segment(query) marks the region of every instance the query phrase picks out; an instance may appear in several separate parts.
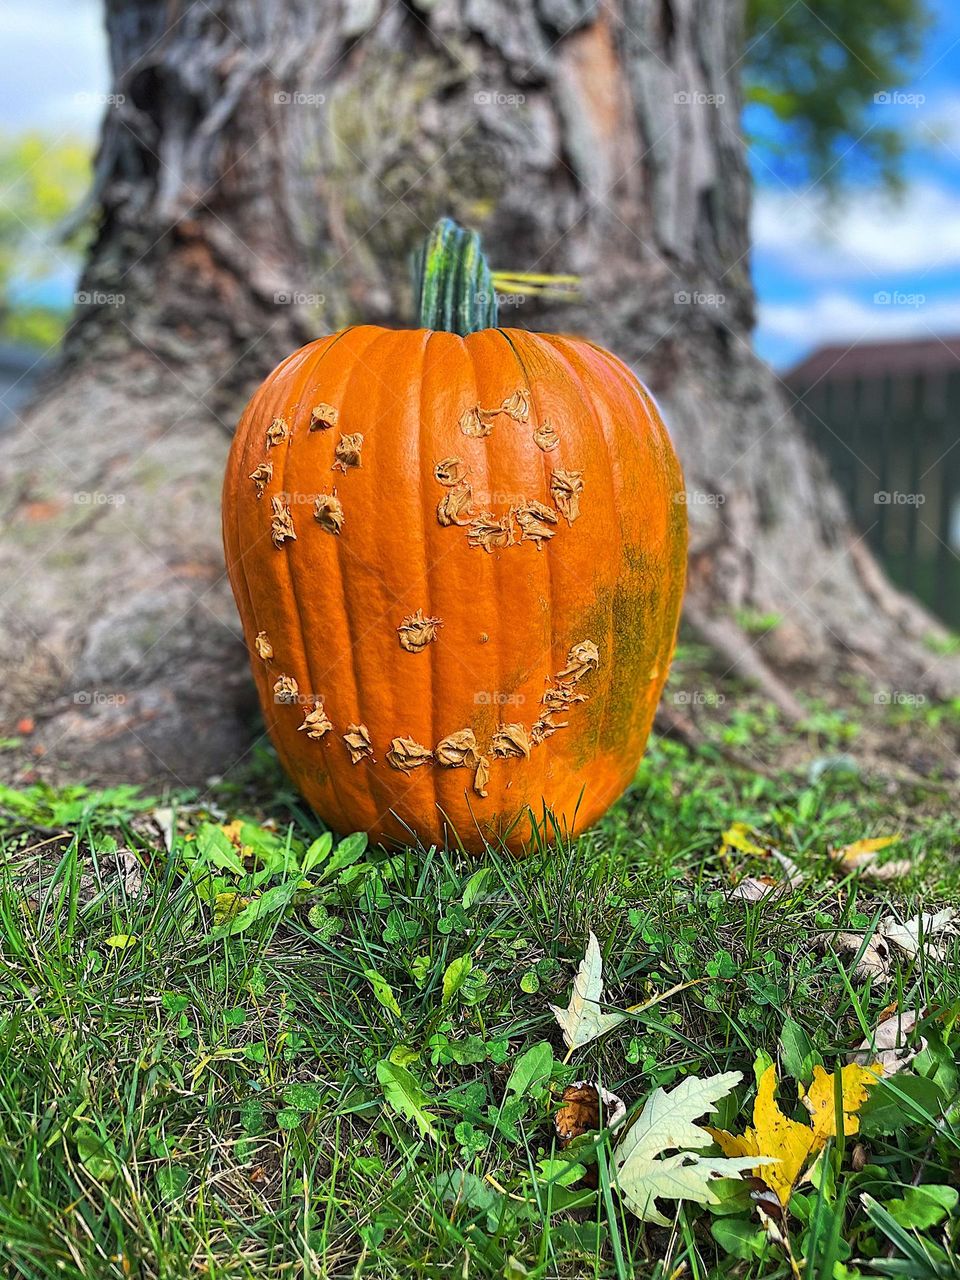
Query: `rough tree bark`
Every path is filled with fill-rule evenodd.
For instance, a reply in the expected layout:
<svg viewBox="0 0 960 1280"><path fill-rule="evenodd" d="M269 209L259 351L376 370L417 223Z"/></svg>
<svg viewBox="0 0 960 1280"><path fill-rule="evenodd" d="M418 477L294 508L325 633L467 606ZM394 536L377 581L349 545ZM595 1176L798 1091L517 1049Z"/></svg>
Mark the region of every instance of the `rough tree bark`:
<svg viewBox="0 0 960 1280"><path fill-rule="evenodd" d="M775 378L752 354L748 219L750 187L740 129L741 0L170 0L107 0L114 88L126 101L106 112L91 201L100 227L79 288L91 300L78 306L60 364L0 458L2 588L0 713L8 728L24 715L37 718L31 745L73 771L195 781L230 767L251 743L252 688L222 567L218 506L220 473L232 425L245 397L274 362L311 337L357 320L401 324L410 316L407 255L441 213L478 227L494 267L582 274L583 303L549 307L531 301L505 312L505 322L590 335L630 361L660 399L686 468L692 529L688 617L735 667L797 713L791 686L833 679L852 665L877 683L939 692L956 686L957 664L933 658L921 641L936 623L893 592L849 527L839 496L804 439ZM779 613L785 620L759 645L736 625L740 609Z"/></svg>

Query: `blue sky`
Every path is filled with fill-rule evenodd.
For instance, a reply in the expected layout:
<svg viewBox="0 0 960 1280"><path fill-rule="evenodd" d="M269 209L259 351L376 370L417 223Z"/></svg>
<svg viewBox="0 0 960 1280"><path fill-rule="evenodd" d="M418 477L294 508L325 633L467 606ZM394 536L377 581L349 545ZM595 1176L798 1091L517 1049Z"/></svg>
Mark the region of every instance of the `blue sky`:
<svg viewBox="0 0 960 1280"><path fill-rule="evenodd" d="M935 17L916 79L904 92L923 101L880 104L874 108L877 120L901 120L910 135L904 195L896 202L867 187L836 209L825 204L814 183L804 190L786 189L759 160L753 164L756 177L753 266L759 301L758 352L779 368L787 367L821 342L960 334L960 9L955 0L932 0ZM66 134L95 137L101 109L97 96L109 91L109 74L100 0L4 0L3 52L0 56L0 131L40 128L55 137ZM69 296L69 269L54 269L45 290Z"/></svg>
<svg viewBox="0 0 960 1280"><path fill-rule="evenodd" d="M759 303L758 351L776 367L785 367L819 343L960 334L960 9L955 0L934 0L934 18L914 82L902 89L908 100L875 105L874 119L902 124L909 136L904 193L897 201L865 186L838 208L830 208L813 184L802 190L786 190L759 160L753 165L756 178L753 268Z"/></svg>

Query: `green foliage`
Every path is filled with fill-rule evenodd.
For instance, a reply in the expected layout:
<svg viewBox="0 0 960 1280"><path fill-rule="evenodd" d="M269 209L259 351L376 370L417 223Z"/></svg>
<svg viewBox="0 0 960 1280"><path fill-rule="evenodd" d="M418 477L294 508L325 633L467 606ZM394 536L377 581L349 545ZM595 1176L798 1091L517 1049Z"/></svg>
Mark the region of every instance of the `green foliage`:
<svg viewBox="0 0 960 1280"><path fill-rule="evenodd" d="M25 287L51 273L51 267L74 267L86 234L80 233L65 244L55 239L54 230L79 204L91 178L91 153L88 145L77 140L52 139L34 131L15 137L0 137L0 189L4 192L0 207L0 338L46 348L58 342L66 323L68 310L31 302L16 295Z"/></svg>
<svg viewBox="0 0 960 1280"><path fill-rule="evenodd" d="M706 1280L774 1280L791 1274L784 1251L763 1228L748 1187L719 1179L714 1205L658 1200L672 1230L651 1232L626 1212L613 1157L624 1133L587 1132L562 1149L553 1122L566 1086L593 1079L625 1101L629 1125L659 1088L735 1070L744 1080L718 1104L717 1126L739 1134L750 1121L757 1068L775 1059L783 1075L808 1084L818 1063L832 1072L892 1001L927 1010L912 1037L920 1052L908 1070L876 1086L861 1112L861 1132L826 1148L813 1180L795 1188L788 1227L802 1276L949 1275L960 1246L955 1171L960 1161L960 938L945 935L943 954L896 958L890 979L862 980L830 942L838 932L960 899L953 801L827 775L810 784L805 761L792 773L766 778L662 739L651 747L632 790L592 834L520 859L492 854L480 862L436 849L384 851L322 831L274 769L197 805L154 802L131 789L0 789L0 1205L0 1273L39 1279L193 1274L199 1257L210 1280L259 1280L304 1270L333 1275L597 1276L670 1276L683 1269ZM670 991L669 997L568 1053L549 1005L566 1008L591 928L603 949L604 1011L624 1011ZM896 829L915 870L901 883L876 885L837 874L825 852L873 832ZM804 873L802 888L752 904L730 898L733 872L772 870L766 846L787 850ZM720 846L734 821L755 833L760 855ZM805 1118L792 1086L779 1099L794 1120ZM767 742L781 743L777 721L757 712Z"/></svg>
<svg viewBox="0 0 960 1280"><path fill-rule="evenodd" d="M876 108L875 95L894 91L907 83L916 66L930 18L926 0L816 0L790 5L778 0L747 0L746 98L778 123L772 131L760 124L752 140L762 175L764 163L789 182L816 182L826 191L837 191L847 178L880 177L889 184L897 184L904 150L904 110L889 109L890 121Z"/></svg>

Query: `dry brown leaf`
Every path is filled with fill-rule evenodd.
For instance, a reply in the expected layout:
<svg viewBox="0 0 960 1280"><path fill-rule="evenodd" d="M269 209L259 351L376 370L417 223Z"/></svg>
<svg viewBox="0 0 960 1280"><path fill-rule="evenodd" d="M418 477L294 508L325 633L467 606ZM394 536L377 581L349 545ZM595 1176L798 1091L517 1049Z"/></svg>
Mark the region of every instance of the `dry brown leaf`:
<svg viewBox="0 0 960 1280"><path fill-rule="evenodd" d="M924 1012L913 1009L901 1011L896 1009L880 1021L872 1036L864 1039L852 1056L852 1062L865 1065L872 1062L879 1063L885 1076L891 1076L904 1069L928 1043L922 1036L912 1048L906 1042Z"/></svg>
<svg viewBox="0 0 960 1280"><path fill-rule="evenodd" d="M574 645L570 650L567 657L567 664L564 669L557 673L555 680L560 683L576 683L590 672L596 670L599 666L600 660L597 645L592 641L586 640Z"/></svg>
<svg viewBox="0 0 960 1280"><path fill-rule="evenodd" d="M921 951L921 942L929 958L942 959L946 953L945 944L929 941L944 932L955 932L954 922L958 914L955 908L947 908L935 913L922 913L906 922L900 923L892 916L885 917L879 924L879 930L889 942L911 957L916 956Z"/></svg>
<svg viewBox="0 0 960 1280"><path fill-rule="evenodd" d="M554 1123L560 1147L564 1149L575 1139L604 1127L614 1132L621 1127L626 1115L626 1106L620 1097L591 1081L579 1080L565 1087L562 1096L561 1106L554 1116Z"/></svg>
<svg viewBox="0 0 960 1280"><path fill-rule="evenodd" d="M760 901L774 893L782 886L780 882L769 876L754 877L748 876L738 881L732 890L731 897L752 902Z"/></svg>
<svg viewBox="0 0 960 1280"><path fill-rule="evenodd" d="M854 970L856 976L863 978L888 979L890 975L890 950L884 938L878 933L865 944L863 935L842 932L835 935L834 943L842 951L855 954L862 952Z"/></svg>

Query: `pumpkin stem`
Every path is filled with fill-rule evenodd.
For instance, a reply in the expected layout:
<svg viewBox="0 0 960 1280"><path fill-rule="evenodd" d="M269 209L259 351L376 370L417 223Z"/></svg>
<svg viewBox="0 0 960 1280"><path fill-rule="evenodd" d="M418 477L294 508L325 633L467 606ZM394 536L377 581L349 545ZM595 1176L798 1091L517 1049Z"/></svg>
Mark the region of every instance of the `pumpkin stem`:
<svg viewBox="0 0 960 1280"><path fill-rule="evenodd" d="M489 267L481 248L479 233L460 226L450 218L441 218L415 256L413 265L414 289L418 302L420 327L448 331L462 336L484 329L497 327L497 299Z"/></svg>

